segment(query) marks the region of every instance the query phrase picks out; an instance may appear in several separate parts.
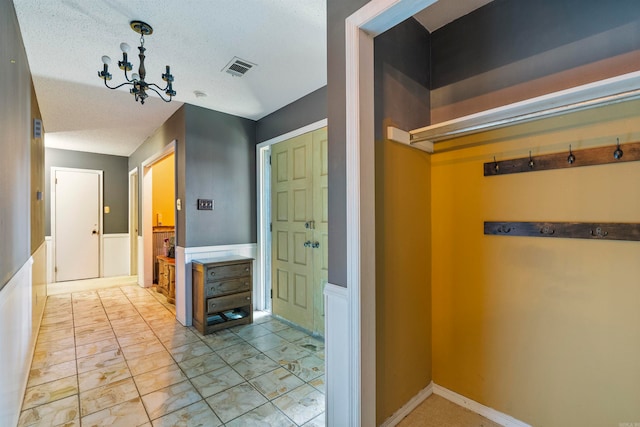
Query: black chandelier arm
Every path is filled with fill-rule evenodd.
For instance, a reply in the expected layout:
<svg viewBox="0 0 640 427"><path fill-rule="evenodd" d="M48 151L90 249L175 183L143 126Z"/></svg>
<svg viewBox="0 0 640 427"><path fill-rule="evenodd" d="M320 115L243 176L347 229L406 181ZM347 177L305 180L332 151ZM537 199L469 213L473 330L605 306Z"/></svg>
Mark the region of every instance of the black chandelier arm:
<svg viewBox="0 0 640 427"><path fill-rule="evenodd" d="M157 88L157 89L163 92L165 92L169 87L169 83L163 88L159 87L157 84L153 83L148 83L149 88L151 86L153 86Z"/></svg>
<svg viewBox="0 0 640 427"><path fill-rule="evenodd" d="M125 82L118 85L114 87L109 86L107 83L107 79L105 79L103 78L105 85L108 88L114 90L126 85L132 85L132 83L130 82Z"/></svg>
<svg viewBox="0 0 640 427"><path fill-rule="evenodd" d="M155 89L151 87L152 85L157 87L158 86L154 84L150 84L146 87L149 89L153 91L165 102L171 102L172 97L170 96L169 95L169 99L165 99L165 97L159 92Z"/></svg>

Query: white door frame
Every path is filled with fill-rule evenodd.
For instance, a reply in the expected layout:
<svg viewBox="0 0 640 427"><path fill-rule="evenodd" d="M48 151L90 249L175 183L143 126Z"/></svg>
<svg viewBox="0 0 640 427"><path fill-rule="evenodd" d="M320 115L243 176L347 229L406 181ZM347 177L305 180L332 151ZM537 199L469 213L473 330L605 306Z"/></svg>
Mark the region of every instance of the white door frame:
<svg viewBox="0 0 640 427"><path fill-rule="evenodd" d="M257 205L257 257L256 262L257 294L255 298L255 309L260 310L271 310L270 295L271 286L270 267L264 260L271 251L270 216L269 211L270 201L267 189L270 185L270 173L267 167L269 160L267 156L270 150L270 146L313 131L326 127L328 122L326 118L300 128L267 140L256 145L256 153Z"/></svg>
<svg viewBox="0 0 640 427"><path fill-rule="evenodd" d="M391 28L438 0L372 0L345 20L346 70L346 174L347 196L347 312L344 316L348 323L350 346L348 350L349 366L347 379L332 378L333 386L328 383L327 392L343 387L348 390L348 425L356 427L376 424L376 355L375 337L376 331L375 312L375 188L374 125L374 37ZM329 364L327 368L330 376L332 368Z"/></svg>
<svg viewBox="0 0 640 427"><path fill-rule="evenodd" d="M50 210L51 222L51 227L52 253L51 257L53 261L53 281L57 282L57 274L54 267L57 265L56 254L56 189L55 176L57 171L79 172L86 173L97 173L99 182L99 191L98 195L99 201L99 213L98 217L99 235L99 247L98 251L99 263L99 272L98 277L102 277L103 273L103 200L103 170L83 169L77 168L55 167L52 166L50 172L51 200Z"/></svg>
<svg viewBox="0 0 640 427"><path fill-rule="evenodd" d="M137 167L129 171L129 228L130 249L129 272L130 276L138 274L138 240L138 224L139 222L138 213L139 176Z"/></svg>
<svg viewBox="0 0 640 427"><path fill-rule="evenodd" d="M141 163L142 174L142 190L141 197L142 203L141 216L141 220L139 224L142 228L142 233L143 247L141 253L143 260L143 270L138 272L139 277L138 282L142 287L150 287L153 283L153 261L149 255L153 253L152 222L152 177L151 168L153 164L172 153L175 153L175 148L177 140L174 140L167 145L159 152L151 156ZM175 215L175 230L178 231L178 226L177 215ZM143 277L140 279L141 273Z"/></svg>

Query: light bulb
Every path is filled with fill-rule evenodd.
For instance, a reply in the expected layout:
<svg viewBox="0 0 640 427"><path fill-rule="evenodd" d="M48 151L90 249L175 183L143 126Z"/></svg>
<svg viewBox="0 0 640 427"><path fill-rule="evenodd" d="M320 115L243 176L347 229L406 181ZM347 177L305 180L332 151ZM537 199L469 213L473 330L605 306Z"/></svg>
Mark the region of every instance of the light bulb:
<svg viewBox="0 0 640 427"><path fill-rule="evenodd" d="M132 76L132 80L136 80L135 81L139 80L139 76L138 73L133 73Z"/></svg>
<svg viewBox="0 0 640 427"><path fill-rule="evenodd" d="M105 55L106 56L102 56L102 60L103 64L108 65L111 63L111 59L110 57Z"/></svg>
<svg viewBox="0 0 640 427"><path fill-rule="evenodd" d="M130 46L126 43L124 42L120 44L120 48L122 52L127 53L130 51Z"/></svg>

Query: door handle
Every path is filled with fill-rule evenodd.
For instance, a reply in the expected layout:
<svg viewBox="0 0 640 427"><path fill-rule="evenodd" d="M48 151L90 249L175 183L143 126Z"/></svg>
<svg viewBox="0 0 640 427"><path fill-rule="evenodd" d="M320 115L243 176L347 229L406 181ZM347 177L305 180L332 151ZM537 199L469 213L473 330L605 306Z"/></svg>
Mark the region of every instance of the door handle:
<svg viewBox="0 0 640 427"><path fill-rule="evenodd" d="M99 234L97 230L93 230L92 233L94 235Z"/></svg>
<svg viewBox="0 0 640 427"><path fill-rule="evenodd" d="M315 229L315 221L312 220L310 221L305 222L305 228L308 229Z"/></svg>
<svg viewBox="0 0 640 427"><path fill-rule="evenodd" d="M310 247L312 246L312 242L308 240L308 242L307 240L304 244L304 247Z"/></svg>
<svg viewBox="0 0 640 427"><path fill-rule="evenodd" d="M315 248L319 248L320 244L318 241L314 241L316 242L311 243L311 247L315 249Z"/></svg>

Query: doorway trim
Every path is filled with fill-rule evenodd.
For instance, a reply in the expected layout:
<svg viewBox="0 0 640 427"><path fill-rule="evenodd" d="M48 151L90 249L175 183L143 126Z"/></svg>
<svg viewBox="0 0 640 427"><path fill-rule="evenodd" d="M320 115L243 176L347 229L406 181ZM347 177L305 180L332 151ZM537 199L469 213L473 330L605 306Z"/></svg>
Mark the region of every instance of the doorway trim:
<svg viewBox="0 0 640 427"><path fill-rule="evenodd" d="M131 170L130 170L128 175L129 179L129 240L130 238L129 247L130 251L129 268L129 276L138 275L139 267L139 253L140 239L138 234L139 224L139 173L137 167ZM140 276L138 276L137 284L141 285Z"/></svg>
<svg viewBox="0 0 640 427"><path fill-rule="evenodd" d="M142 227L142 251L139 251L143 261L137 264L143 266L142 270L138 272L138 283L143 287L150 287L153 283L153 261L149 255L153 253L152 226L152 217L151 213L152 205L152 176L151 169L152 165L175 151L177 140L174 140L162 148L162 150L149 157L141 163L141 170L138 176L142 176L142 186L139 200L141 200L141 216L138 227ZM177 215L175 215L176 221L174 230L177 234L178 226Z"/></svg>
<svg viewBox="0 0 640 427"><path fill-rule="evenodd" d="M271 145L291 139L327 126L328 121L326 118L262 142L256 145L257 215L257 255L256 263L257 291L255 309L271 311L270 294L271 287L270 272L270 267L265 260L271 249L271 236L269 231L270 217L270 196L268 190L270 186L270 171L268 167L270 149Z"/></svg>
<svg viewBox="0 0 640 427"><path fill-rule="evenodd" d="M98 221L99 235L98 264L99 266L98 277L103 277L103 235L103 170L59 167L52 166L50 170L51 202L50 208L51 226L51 247L52 251L51 258L53 262L52 271L53 282L57 283L56 264L57 266L56 253L56 238L56 172L61 171L90 173L96 173L98 176L98 182L99 190L98 194L99 202L99 210Z"/></svg>
<svg viewBox="0 0 640 427"><path fill-rule="evenodd" d="M347 300L345 318L348 323L349 344L348 353L348 378L331 377L332 366L328 366L327 393L346 388L349 395L347 401L339 404L347 406L348 420L332 420L329 413L328 422L345 423L352 426L376 425L376 373L375 270L375 180L374 133L375 129L374 108L374 38L378 35L439 0L372 0L345 19L346 95L346 176L347 198L346 214L347 236ZM327 360L333 360L328 353Z"/></svg>

